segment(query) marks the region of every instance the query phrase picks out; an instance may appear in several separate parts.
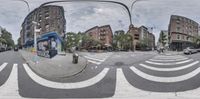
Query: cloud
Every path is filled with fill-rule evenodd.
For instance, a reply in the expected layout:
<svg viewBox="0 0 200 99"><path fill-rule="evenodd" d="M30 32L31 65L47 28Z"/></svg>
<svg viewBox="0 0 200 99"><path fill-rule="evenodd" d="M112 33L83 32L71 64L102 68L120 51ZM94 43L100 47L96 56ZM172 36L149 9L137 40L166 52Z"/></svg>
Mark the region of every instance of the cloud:
<svg viewBox="0 0 200 99"><path fill-rule="evenodd" d="M64 6L65 10L67 25L66 24L67 31L72 31L76 32L80 31L84 31L92 27L97 25L101 25L110 24L113 30L113 31L121 29L127 31L130 23L129 22L128 14L124 8L115 4L107 3L63 3L58 4ZM154 27L154 33L157 40L159 35L160 30L167 30L169 22L170 16L172 14L184 16L189 18L199 23L200 21L200 15L199 17L200 11L199 9L200 5L200 0L143 0L136 3L133 8L132 15L133 20L133 24L138 27L142 25L149 27ZM22 2L10 0L6 0L0 4L0 25L4 27L13 34L15 42L19 36L21 25L24 19L28 13L26 4ZM28 0L31 10L35 9L37 7L41 4L51 0ZM130 7L133 0L114 0L124 3Z"/></svg>

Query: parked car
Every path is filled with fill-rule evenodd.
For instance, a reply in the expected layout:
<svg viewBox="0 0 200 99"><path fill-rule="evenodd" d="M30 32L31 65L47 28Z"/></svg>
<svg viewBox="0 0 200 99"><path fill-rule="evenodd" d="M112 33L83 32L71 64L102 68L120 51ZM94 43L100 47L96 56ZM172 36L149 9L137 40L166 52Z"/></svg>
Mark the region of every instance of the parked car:
<svg viewBox="0 0 200 99"><path fill-rule="evenodd" d="M2 47L0 48L0 52L2 52L6 51L6 48Z"/></svg>
<svg viewBox="0 0 200 99"><path fill-rule="evenodd" d="M12 49L11 47L7 47L6 50L8 51Z"/></svg>
<svg viewBox="0 0 200 99"><path fill-rule="evenodd" d="M14 47L14 51L18 51L18 47Z"/></svg>
<svg viewBox="0 0 200 99"><path fill-rule="evenodd" d="M184 54L191 54L199 52L198 51L198 50L192 47L186 47L188 48L184 49Z"/></svg>

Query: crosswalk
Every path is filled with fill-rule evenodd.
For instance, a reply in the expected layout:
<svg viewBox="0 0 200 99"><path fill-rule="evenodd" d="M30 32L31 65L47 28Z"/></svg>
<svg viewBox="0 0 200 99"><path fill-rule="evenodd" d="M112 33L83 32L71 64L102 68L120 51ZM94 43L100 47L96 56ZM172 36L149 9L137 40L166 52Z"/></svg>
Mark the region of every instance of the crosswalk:
<svg viewBox="0 0 200 99"><path fill-rule="evenodd" d="M182 75L173 76L169 76L168 73L169 72L174 72L187 69L193 67L200 64L198 60L188 58L184 56L178 55L166 55L168 56L163 55L159 55L147 60L140 63L138 63L138 66L154 72L155 74L158 72L164 72L164 74L168 75L168 76L153 75L149 74L146 72L141 70L136 66L125 67L130 69L130 71L134 73L140 77L146 80L158 83L173 83L182 82L186 80L190 79L200 74L200 67L198 67L193 70ZM114 69L112 68L105 68L95 76L87 80L78 82L61 83L52 81L50 81L41 77L31 70L31 69L28 65L24 63L22 66L23 66L26 73L34 82L42 86L49 88L65 90L66 89L72 90L92 86L103 80L111 69ZM121 68L115 68L116 70L116 89L114 90L114 94L111 98L121 98L140 97L147 96L151 94L153 92L147 91L142 90L138 87L131 83L135 83L138 81L131 82L129 76L128 78L126 74L130 74L125 72L123 67L119 67ZM10 75L7 81L1 86L0 87L0 97L1 99L8 98L20 98L18 99L24 98L19 95L18 73L18 64L13 64L12 70ZM95 60L101 62L105 61L107 59L94 59L89 56L84 56L89 60ZM3 63L0 67L0 72L9 64L7 63ZM175 93L167 93L171 96L175 95ZM148 84L149 83L144 83L144 84ZM143 84L139 85L143 86ZM165 95L167 94L162 93Z"/></svg>
<svg viewBox="0 0 200 99"><path fill-rule="evenodd" d="M89 62L94 64L99 65L105 61L111 54L112 56L112 53L110 52L108 53L103 53L91 55L92 54L83 55L88 61Z"/></svg>
<svg viewBox="0 0 200 99"><path fill-rule="evenodd" d="M148 70L154 71L154 73L159 72L166 72L178 71L190 68L191 67L198 64L199 62L192 59L187 59L189 58L179 55L161 55L157 56L144 62L145 63L141 63L138 65ZM140 70L133 66L129 68L139 76L147 80L153 81L156 82L161 82L165 83L176 82L184 81L196 76L196 75L200 73L200 67L197 68L191 72L190 72L186 74L173 77L161 77L158 75L151 75ZM167 75L169 73L166 73L166 74Z"/></svg>

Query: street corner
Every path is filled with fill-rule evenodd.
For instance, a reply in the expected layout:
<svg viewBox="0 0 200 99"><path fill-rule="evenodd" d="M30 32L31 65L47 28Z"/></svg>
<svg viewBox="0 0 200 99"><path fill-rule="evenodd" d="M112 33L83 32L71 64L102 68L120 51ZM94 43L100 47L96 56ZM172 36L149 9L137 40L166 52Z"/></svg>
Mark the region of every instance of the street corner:
<svg viewBox="0 0 200 99"><path fill-rule="evenodd" d="M78 57L78 59L76 60L73 59L73 55L71 54L66 54L65 56L59 55L56 56L50 59L46 59L41 61L37 61L37 62L29 60L27 64L28 64L31 69L41 76L47 79L58 79L71 77L76 75L80 73L85 69L87 65L87 61L86 59L82 57Z"/></svg>

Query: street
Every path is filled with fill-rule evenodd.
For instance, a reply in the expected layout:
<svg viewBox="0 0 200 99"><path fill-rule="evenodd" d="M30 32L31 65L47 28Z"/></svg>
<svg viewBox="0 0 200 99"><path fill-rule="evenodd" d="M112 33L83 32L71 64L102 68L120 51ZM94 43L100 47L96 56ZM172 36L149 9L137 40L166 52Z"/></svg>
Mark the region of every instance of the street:
<svg viewBox="0 0 200 99"><path fill-rule="evenodd" d="M178 99L188 91L191 90L199 92L197 88L200 86L200 76L199 61L198 59L199 53L187 56L182 54L178 55L174 54L168 54L160 55L155 52L123 52L93 53L88 53L84 52L78 53L87 58L89 63L87 67L80 73L71 77L55 79L50 80L40 76L28 66L21 56L19 52L8 51L6 52L0 53L0 63L2 64L0 67L0 85L1 83L0 92L0 98L39 98L124 98L135 97L149 99L148 97L156 97L160 94L166 95L170 94L169 97L177 97Z"/></svg>

